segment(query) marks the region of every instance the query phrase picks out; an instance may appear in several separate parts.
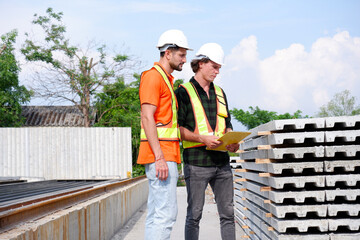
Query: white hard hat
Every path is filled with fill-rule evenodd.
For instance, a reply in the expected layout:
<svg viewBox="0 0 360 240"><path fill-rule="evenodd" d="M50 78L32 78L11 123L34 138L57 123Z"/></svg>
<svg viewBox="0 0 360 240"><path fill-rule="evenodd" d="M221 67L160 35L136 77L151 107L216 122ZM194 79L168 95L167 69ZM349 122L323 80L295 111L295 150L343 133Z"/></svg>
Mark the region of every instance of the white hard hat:
<svg viewBox="0 0 360 240"><path fill-rule="evenodd" d="M165 32L161 35L158 41L157 48L158 48L162 51L164 51L167 49L167 45L175 45L181 48L184 48L188 50L191 50L188 45L187 39L182 31L173 29Z"/></svg>
<svg viewBox="0 0 360 240"><path fill-rule="evenodd" d="M203 45L202 45L196 54L196 57L199 59L207 57L208 58L212 61L218 64L223 65L224 65L224 52L222 48L219 44L215 43L207 43Z"/></svg>

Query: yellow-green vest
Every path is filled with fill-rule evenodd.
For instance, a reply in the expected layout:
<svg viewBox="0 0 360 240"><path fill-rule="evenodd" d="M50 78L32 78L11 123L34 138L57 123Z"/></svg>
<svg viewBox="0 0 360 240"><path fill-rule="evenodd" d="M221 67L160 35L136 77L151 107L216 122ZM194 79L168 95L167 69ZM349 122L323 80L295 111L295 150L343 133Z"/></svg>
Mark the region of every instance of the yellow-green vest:
<svg viewBox="0 0 360 240"><path fill-rule="evenodd" d="M158 138L160 141L179 141L180 139L180 135L178 126L177 121L177 101L174 93L173 88L166 74L162 68L158 65L154 65L154 67L161 75L171 93L171 97L172 101L171 105L172 107L172 118L170 122L164 125L162 124L158 124L156 125ZM142 123L141 125L141 141L147 141L147 137L144 130Z"/></svg>
<svg viewBox="0 0 360 240"><path fill-rule="evenodd" d="M215 131L211 128L204 109L199 96L194 85L190 82L180 85L185 88L189 96L192 106L194 114L195 122L195 128L194 133L202 135L215 135L220 137L225 134L226 126L225 119L228 115L226 104L223 92L220 87L214 84L215 91L217 102L217 119ZM196 142L192 142L184 140L182 142L184 148L189 148L196 147L205 146L205 144Z"/></svg>

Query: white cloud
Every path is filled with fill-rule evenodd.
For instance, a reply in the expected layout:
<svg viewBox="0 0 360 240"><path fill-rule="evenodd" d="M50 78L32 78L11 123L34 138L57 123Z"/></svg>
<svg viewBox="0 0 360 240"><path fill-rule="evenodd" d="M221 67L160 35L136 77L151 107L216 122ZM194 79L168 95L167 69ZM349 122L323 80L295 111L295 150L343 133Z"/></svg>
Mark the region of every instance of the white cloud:
<svg viewBox="0 0 360 240"><path fill-rule="evenodd" d="M314 91L312 95L313 95L312 97L316 106L321 106L325 104L331 100L331 97L329 97L328 92L324 89L319 89L315 91Z"/></svg>
<svg viewBox="0 0 360 240"><path fill-rule="evenodd" d="M255 36L250 36L250 37L243 39L238 45L234 47L229 55L225 57L225 65L221 68L222 80L216 79L215 83L221 86L226 92L230 107L242 108L246 108L251 105L251 106L260 104L257 98L252 98L260 91L258 88L259 84L259 63L257 47L257 41Z"/></svg>
<svg viewBox="0 0 360 240"><path fill-rule="evenodd" d="M226 65L223 71L222 81L230 101L230 105L237 108L244 108L257 105L261 108L279 112L294 112L299 109L307 114L312 115L318 111L319 107L328 102L334 94L348 88L354 96L360 96L360 37L350 37L349 32L343 31L331 37L318 38L308 52L302 44L293 44L285 49L277 50L273 56L260 60L258 57L256 37L252 36L242 40L231 52L226 58Z"/></svg>
<svg viewBox="0 0 360 240"><path fill-rule="evenodd" d="M250 37L243 39L238 45L233 48L230 55L226 57L226 65L231 64L232 65L232 69L230 70L235 70L239 67L243 68L245 66L243 65L249 66L253 66L257 64L259 64L258 63L257 40L255 36L250 36ZM233 62L237 62L240 60L241 62L241 66L237 66L237 65L233 66Z"/></svg>

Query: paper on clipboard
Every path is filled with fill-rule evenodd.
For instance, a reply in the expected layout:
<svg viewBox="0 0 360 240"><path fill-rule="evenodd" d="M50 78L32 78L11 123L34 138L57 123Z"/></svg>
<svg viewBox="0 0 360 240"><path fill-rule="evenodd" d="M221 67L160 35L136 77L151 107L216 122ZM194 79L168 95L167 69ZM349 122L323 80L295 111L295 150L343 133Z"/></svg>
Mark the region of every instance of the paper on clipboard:
<svg viewBox="0 0 360 240"><path fill-rule="evenodd" d="M212 149L206 148L208 150L223 151L227 151L226 146L230 144L237 143L238 143L243 139L249 135L250 135L250 132L244 132L230 131L232 132L228 132L220 138L217 140L223 142L223 144L216 148Z"/></svg>

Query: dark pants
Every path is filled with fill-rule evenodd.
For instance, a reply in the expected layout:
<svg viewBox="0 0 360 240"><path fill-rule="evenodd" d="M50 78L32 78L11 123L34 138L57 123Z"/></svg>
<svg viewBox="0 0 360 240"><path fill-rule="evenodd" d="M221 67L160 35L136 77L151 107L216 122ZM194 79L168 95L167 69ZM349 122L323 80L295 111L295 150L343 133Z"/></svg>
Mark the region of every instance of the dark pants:
<svg viewBox="0 0 360 240"><path fill-rule="evenodd" d="M235 240L234 204L233 203L233 180L231 168L229 164L222 167L201 167L185 164L184 170L187 192L187 200L188 204L185 228L185 240L198 240L199 236L199 225L202 214L205 198L205 191L209 183L214 193L220 220L221 236L223 240Z"/></svg>

